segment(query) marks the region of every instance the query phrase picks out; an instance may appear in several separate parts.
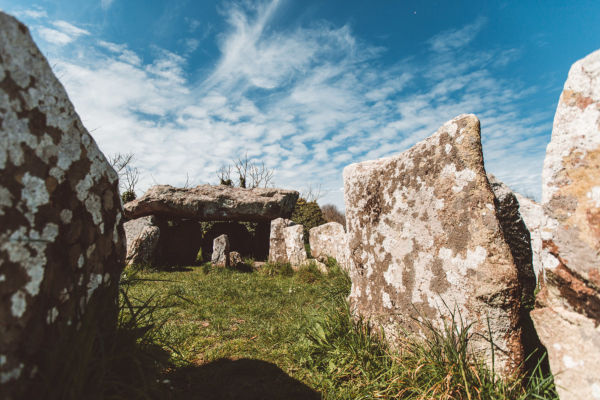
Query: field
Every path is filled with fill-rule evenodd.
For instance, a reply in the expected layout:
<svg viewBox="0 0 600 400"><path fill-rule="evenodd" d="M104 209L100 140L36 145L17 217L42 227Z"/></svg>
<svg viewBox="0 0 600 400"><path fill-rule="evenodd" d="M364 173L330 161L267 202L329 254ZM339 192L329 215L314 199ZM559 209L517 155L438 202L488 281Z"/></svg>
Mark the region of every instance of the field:
<svg viewBox="0 0 600 400"><path fill-rule="evenodd" d="M159 271L129 268L124 271L121 300L121 332L136 332L136 349L119 364L128 378L122 383L117 375L107 396L114 398L236 399L363 399L382 398L425 399L537 399L556 398L551 378L536 370L529 378L519 377L505 381L499 380L467 352L468 328L460 332L459 324L449 325L443 333L431 329L428 341L408 337L401 354L390 350L383 342L377 329L351 317L345 300L350 288L349 277L330 259L327 276L310 266L295 272L287 265L265 265L257 270L248 266L243 270L230 270L207 265Z"/></svg>

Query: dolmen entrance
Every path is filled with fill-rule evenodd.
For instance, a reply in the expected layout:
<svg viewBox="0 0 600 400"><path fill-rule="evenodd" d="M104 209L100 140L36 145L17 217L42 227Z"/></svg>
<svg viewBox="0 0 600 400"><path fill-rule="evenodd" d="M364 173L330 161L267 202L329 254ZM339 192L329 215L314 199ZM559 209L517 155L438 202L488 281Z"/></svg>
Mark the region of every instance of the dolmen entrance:
<svg viewBox="0 0 600 400"><path fill-rule="evenodd" d="M230 249L245 257L252 257L258 260L266 260L269 250L269 240L271 221L280 218L290 218L299 195L297 191L272 188L240 188L221 185L202 185L192 188L177 188L166 185L158 185L152 187L141 197L124 205L124 214L128 221L124 224L127 241L127 264L154 266L167 266L190 265L211 260L214 239L224 234L228 237Z"/></svg>

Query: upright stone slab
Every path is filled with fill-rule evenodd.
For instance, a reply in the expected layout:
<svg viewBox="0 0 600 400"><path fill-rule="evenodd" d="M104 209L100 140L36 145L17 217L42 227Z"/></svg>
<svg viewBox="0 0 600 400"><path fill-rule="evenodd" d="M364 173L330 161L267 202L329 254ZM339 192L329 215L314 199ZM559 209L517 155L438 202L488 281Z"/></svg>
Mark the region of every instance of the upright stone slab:
<svg viewBox="0 0 600 400"><path fill-rule="evenodd" d="M213 248L211 260L212 264L216 266L223 267L229 267L229 255L230 251L229 240L227 235L223 234L214 239L213 244Z"/></svg>
<svg viewBox="0 0 600 400"><path fill-rule="evenodd" d="M284 233L284 229L295 224L290 220L282 218L278 218L271 221L270 237L269 244L269 256L268 258L269 262L276 263L278 262L283 263L288 262L288 258Z"/></svg>
<svg viewBox="0 0 600 400"><path fill-rule="evenodd" d="M519 204L519 211L526 226L530 234L532 257L532 265L536 280L543 279L542 254L542 248L541 229L544 219L542 207L533 200L519 194L515 192L515 195Z"/></svg>
<svg viewBox="0 0 600 400"><path fill-rule="evenodd" d="M124 227L127 245L126 265L141 265L152 266L156 265L156 251L160 236L160 229L157 225L154 216L148 216L125 222Z"/></svg>
<svg viewBox="0 0 600 400"><path fill-rule="evenodd" d="M557 107L551 141L547 148L543 171L542 204L547 220L542 229L543 250L542 259L546 279L544 287L538 295L536 309L531 313L538 334L548 351L550 364L561 400L590 399L600 399L600 50L576 62L571 68Z"/></svg>
<svg viewBox="0 0 600 400"><path fill-rule="evenodd" d="M328 256L335 258L343 269L348 269L348 247L346 233L343 226L339 223L335 222L330 222L313 228L309 232L309 239L311 254L314 258L325 261Z"/></svg>
<svg viewBox="0 0 600 400"><path fill-rule="evenodd" d="M284 262L289 262L294 268L302 265L308 260L303 238L303 225L293 225L283 229L283 234L285 243L287 260Z"/></svg>
<svg viewBox="0 0 600 400"><path fill-rule="evenodd" d="M69 369L62 352L78 351L70 347L74 340L88 348L94 328L109 331L115 329L117 318L116 304L119 276L124 265L125 249L117 175L82 124L62 86L53 74L49 65L32 40L27 28L15 19L0 12L0 300L0 398L9 399L42 398L44 394L38 392L42 374L49 378L54 372ZM86 319L89 326L81 327L82 319L92 311L96 317ZM77 338L81 331L87 335Z"/></svg>
<svg viewBox="0 0 600 400"><path fill-rule="evenodd" d="M495 197L484 170L478 119L472 115L461 115L443 125L434 135L398 156L350 165L344 169L345 203L349 242L352 288L349 300L354 311L383 326L389 339L393 341L406 329L422 331L412 318L428 319L440 328L451 311L458 312L467 323L473 323L471 348L490 362L490 345L485 338L490 336L496 346L496 368L499 373L510 373L525 359L522 341L521 310L522 284L519 280L519 272L503 233L497 214Z"/></svg>

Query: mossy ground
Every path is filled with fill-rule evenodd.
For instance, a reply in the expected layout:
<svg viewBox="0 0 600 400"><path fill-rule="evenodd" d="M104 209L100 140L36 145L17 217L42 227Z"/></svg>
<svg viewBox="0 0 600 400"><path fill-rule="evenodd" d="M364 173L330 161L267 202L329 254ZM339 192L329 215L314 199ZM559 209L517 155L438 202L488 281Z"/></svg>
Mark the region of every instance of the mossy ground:
<svg viewBox="0 0 600 400"><path fill-rule="evenodd" d="M338 268L334 260L330 260L328 276L323 276L315 267L294 272L286 265L265 265L258 271L248 268L243 271L203 266L160 271L127 269L123 276L128 282L121 300L128 303L121 315L126 316L138 307L145 310L152 304L152 312L136 320L139 326L149 326L153 343L159 345L169 362L157 364L157 379L163 383L160 398L312 399L361 399L384 398L423 399L502 399L551 398L555 396L551 378L537 374L530 380L517 377L508 381L500 381L486 370L484 366L465 352L468 333L458 331L458 324L449 327L443 332L432 332L430 341L408 340L402 355L392 352L364 322L352 320L345 300L350 288L348 276ZM154 398L153 393L146 393L143 397Z"/></svg>

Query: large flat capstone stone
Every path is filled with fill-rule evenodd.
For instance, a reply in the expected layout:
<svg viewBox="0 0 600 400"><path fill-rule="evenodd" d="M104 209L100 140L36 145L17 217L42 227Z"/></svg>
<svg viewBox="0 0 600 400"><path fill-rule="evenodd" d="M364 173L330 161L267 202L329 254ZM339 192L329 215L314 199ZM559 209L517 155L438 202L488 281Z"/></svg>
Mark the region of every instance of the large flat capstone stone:
<svg viewBox="0 0 600 400"><path fill-rule="evenodd" d="M218 185L202 185L192 188L177 188L166 185L158 185L152 187L141 197L124 205L124 211L127 218L138 218L143 216L152 215L170 218L184 218L205 221L269 221L279 218L290 218L299 195L298 191L270 188L256 188L248 189Z"/></svg>
<svg viewBox="0 0 600 400"><path fill-rule="evenodd" d="M542 178L542 205L546 220L541 230L542 242L542 260L545 276L542 288L536 299L536 309L531 313L538 335L548 351L550 365L561 400L590 399L600 399L600 49L572 65L556 111L551 140L547 148Z"/></svg>
<svg viewBox="0 0 600 400"><path fill-rule="evenodd" d="M83 348L90 348L97 334L107 334L116 328L118 284L125 258L125 246L117 175L82 124L64 89L52 72L46 60L34 43L27 28L17 20L0 12L0 300L0 398L5 399L23 399L44 398L48 393L40 393L40 383L55 376L62 376L75 366L67 364L67 352L78 352L71 346L76 342Z"/></svg>
<svg viewBox="0 0 600 400"><path fill-rule="evenodd" d="M413 318L427 319L440 328L452 312L459 314L466 323L473 323L471 349L491 364L490 335L495 345L496 373L511 373L524 361L521 296L523 292L522 276L505 239L497 208L502 204L496 200L484 169L480 137L480 123L474 115L462 115L446 123L431 137L398 156L350 165L344 169L345 205L349 245L352 288L349 298L352 309L384 327L388 339L395 341L404 330L423 331Z"/></svg>

